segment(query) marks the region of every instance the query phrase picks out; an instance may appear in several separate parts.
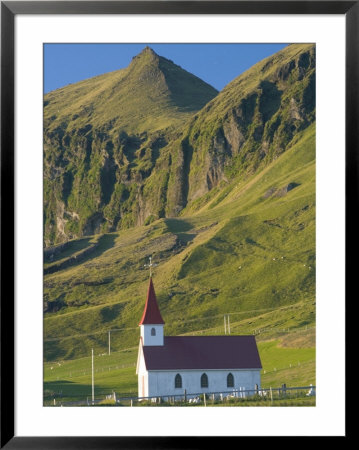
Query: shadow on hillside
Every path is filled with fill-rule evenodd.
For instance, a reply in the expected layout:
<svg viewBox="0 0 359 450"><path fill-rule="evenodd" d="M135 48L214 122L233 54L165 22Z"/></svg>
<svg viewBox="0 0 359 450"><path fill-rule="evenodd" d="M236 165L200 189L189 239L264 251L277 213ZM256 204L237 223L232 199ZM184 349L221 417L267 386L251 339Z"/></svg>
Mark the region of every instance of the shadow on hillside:
<svg viewBox="0 0 359 450"><path fill-rule="evenodd" d="M105 234L99 238L97 247L96 248L88 257L81 262L87 262L88 260L93 259L99 256L100 256L106 251L113 247L114 247L115 239L119 236L116 234Z"/></svg>
<svg viewBox="0 0 359 450"><path fill-rule="evenodd" d="M186 232L192 229L193 225L185 220L184 219L170 218L171 219L166 219L164 220L169 232L176 233L182 232Z"/></svg>
<svg viewBox="0 0 359 450"><path fill-rule="evenodd" d="M116 234L105 234L98 239L98 242L89 247L79 254L71 256L59 264L44 268L44 275L57 272L89 261L102 255L106 251L114 246L114 243L117 236Z"/></svg>
<svg viewBox="0 0 359 450"><path fill-rule="evenodd" d="M44 381L43 386L43 396L44 400L47 400L55 398L59 399L64 398L68 398L70 397L75 400L78 399L84 400L87 396L91 396L92 391L91 380L91 374L88 369L84 369L84 373L88 372L89 383L87 384L80 383L73 381L61 379L54 381ZM101 385L97 382L95 385L95 395L104 395L109 394L113 392L113 388ZM123 392L122 395L126 394L131 396L131 392Z"/></svg>
<svg viewBox="0 0 359 450"><path fill-rule="evenodd" d="M62 244L44 250L44 263L47 264L56 262L64 258L69 257L74 253L84 249L90 245L90 238L82 238L80 239L66 242Z"/></svg>
<svg viewBox="0 0 359 450"><path fill-rule="evenodd" d="M52 398L56 398L59 399L69 397L77 398L79 397L83 399L86 396L91 396L92 389L91 384L81 384L67 380L60 380L54 381L44 381L43 388L43 396L44 400L48 400Z"/></svg>

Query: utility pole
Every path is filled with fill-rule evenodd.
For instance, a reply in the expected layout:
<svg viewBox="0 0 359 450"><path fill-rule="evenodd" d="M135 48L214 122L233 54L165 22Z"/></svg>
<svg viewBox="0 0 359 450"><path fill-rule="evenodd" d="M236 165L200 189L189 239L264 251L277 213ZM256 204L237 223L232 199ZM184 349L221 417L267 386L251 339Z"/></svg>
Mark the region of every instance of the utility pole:
<svg viewBox="0 0 359 450"><path fill-rule="evenodd" d="M227 314L228 315L224 315L224 327L225 335L230 334L230 324L229 315Z"/></svg>
<svg viewBox="0 0 359 450"><path fill-rule="evenodd" d="M92 405L94 405L94 351L92 347Z"/></svg>
<svg viewBox="0 0 359 450"><path fill-rule="evenodd" d="M111 339L110 337L111 329L108 333L108 353L110 356L111 352Z"/></svg>

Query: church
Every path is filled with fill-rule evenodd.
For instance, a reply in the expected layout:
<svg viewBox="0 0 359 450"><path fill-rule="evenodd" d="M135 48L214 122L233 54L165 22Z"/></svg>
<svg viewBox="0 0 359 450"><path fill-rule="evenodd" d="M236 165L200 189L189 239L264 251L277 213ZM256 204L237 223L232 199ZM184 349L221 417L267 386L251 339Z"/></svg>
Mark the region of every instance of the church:
<svg viewBox="0 0 359 450"><path fill-rule="evenodd" d="M193 394L224 392L236 390L247 390L260 389L260 372L262 368L255 337L251 335L237 336L233 335L213 336L164 336L164 323L159 309L151 275L143 314L140 323L140 338L136 373L138 377L138 397L163 397L187 394L189 397Z"/></svg>

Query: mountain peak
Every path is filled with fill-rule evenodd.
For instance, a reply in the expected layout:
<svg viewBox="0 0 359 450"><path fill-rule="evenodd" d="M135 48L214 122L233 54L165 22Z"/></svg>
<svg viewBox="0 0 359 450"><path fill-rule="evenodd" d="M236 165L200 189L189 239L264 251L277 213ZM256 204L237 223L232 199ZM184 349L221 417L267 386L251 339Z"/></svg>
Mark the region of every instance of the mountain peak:
<svg viewBox="0 0 359 450"><path fill-rule="evenodd" d="M158 55L151 47L147 46L139 53L139 55L142 54L150 54L158 57Z"/></svg>
<svg viewBox="0 0 359 450"><path fill-rule="evenodd" d="M183 123L192 112L196 112L217 95L217 90L164 57L158 55L150 46L145 46L140 53L134 57L128 67L75 84L50 95L51 106L46 111L49 128L56 129L60 123L71 123L71 128L77 128L79 122L83 122L79 128L90 125L95 128L106 126L113 132L117 132L119 128L127 133L137 133L148 132L160 129L164 129L177 123ZM69 98L76 99L72 106L71 113L68 117L66 107L60 110L64 111L62 115L58 115L59 103L67 104ZM94 110L91 115L86 112ZM55 116L55 120L50 119Z"/></svg>
<svg viewBox="0 0 359 450"><path fill-rule="evenodd" d="M157 61L161 58L160 57L153 49L148 46L146 46L142 51L132 58L132 65L134 62L143 61L149 63L153 61Z"/></svg>

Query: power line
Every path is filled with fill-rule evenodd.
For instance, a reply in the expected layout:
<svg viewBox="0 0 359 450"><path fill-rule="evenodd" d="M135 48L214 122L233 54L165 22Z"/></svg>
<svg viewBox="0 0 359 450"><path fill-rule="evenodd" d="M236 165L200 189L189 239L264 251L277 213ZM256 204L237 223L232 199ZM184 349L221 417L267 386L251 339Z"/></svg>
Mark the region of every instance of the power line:
<svg viewBox="0 0 359 450"><path fill-rule="evenodd" d="M55 342L65 340L98 335L99 334L103 334L111 332L137 330L139 327L128 327L124 328L117 328L105 329L90 333L85 333L66 336L55 338L50 338L44 339L44 342ZM278 308L265 308L236 312L226 313L227 316L245 314L257 312L272 311L276 311L291 308L297 304L288 305ZM214 315L197 318L193 319L174 321L173 324L179 323L183 324L186 323L197 322L200 320L206 320L215 318L219 318L223 316L223 314L217 314L219 315Z"/></svg>
<svg viewBox="0 0 359 450"><path fill-rule="evenodd" d="M112 329L108 330L108 329L90 333L86 333L82 334L72 335L56 338L49 338L44 340L44 342L50 342L61 341L67 339L73 339L83 337L91 336L101 334L105 334L111 331L111 332L118 331L137 330L138 328L139 327L134 327L132 328L126 328Z"/></svg>
<svg viewBox="0 0 359 450"><path fill-rule="evenodd" d="M301 331L306 331L311 330L316 328L315 326L309 327L305 327L287 328L289 329L278 328L272 328L274 329L269 328L257 329L257 334L259 335L271 332L275 332L280 333L284 332L288 333L289 332L293 333ZM84 356L79 358L74 359L62 360L64 359L45 362L44 364L48 366L55 365L55 364L73 361L78 361L82 359L87 359L88 357ZM111 369L128 368L133 366L133 364L125 365L121 365L121 368L118 365L106 366L105 369ZM129 350L134 350L138 348L137 344L136 346L131 347L113 352L111 353L114 354L121 353L131 351ZM220 326L213 328L209 328L202 330L196 330L192 333L201 333L205 331L209 331L220 327ZM71 371L71 373L78 373L89 374L85 369L78 369L80 370Z"/></svg>

